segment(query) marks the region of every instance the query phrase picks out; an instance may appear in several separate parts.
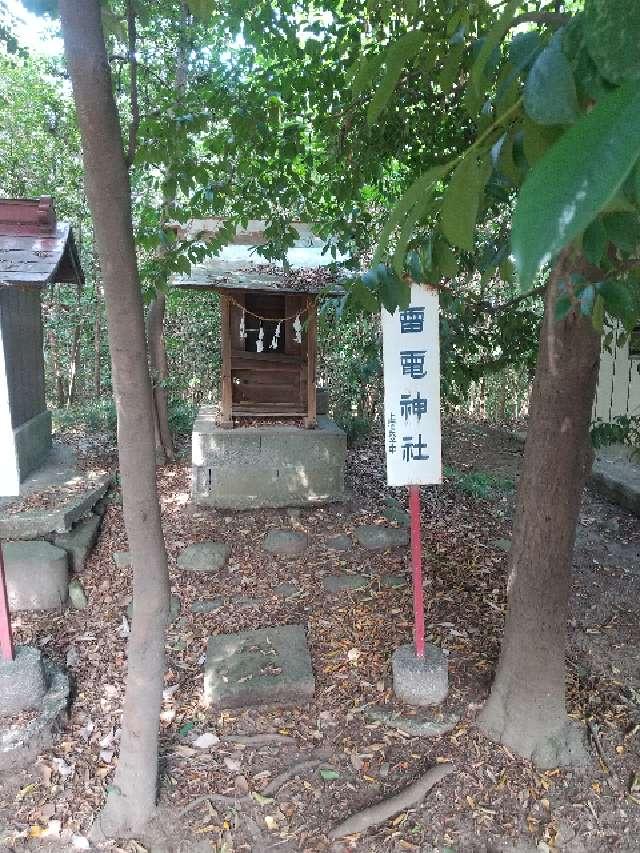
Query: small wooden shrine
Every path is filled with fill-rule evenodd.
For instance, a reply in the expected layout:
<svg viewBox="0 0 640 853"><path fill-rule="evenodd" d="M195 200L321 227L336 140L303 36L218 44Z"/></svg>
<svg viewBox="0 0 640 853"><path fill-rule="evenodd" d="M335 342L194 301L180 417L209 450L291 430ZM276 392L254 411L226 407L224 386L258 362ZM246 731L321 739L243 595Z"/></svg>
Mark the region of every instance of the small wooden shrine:
<svg viewBox="0 0 640 853"><path fill-rule="evenodd" d="M306 428L316 427L316 399L317 302L319 294L336 292L336 286L328 284L330 277L313 269L299 269L286 273L264 263L260 265L248 260L247 254L232 249L265 241L260 222L250 222L248 228L237 232L229 256L215 257L174 283L177 287L216 291L220 294L222 375L221 380L220 425L230 429L236 419L302 419ZM321 245L304 224L297 223L300 238L291 252L299 252L299 264ZM206 220L190 227L201 227L201 233L214 233L218 220Z"/></svg>
<svg viewBox="0 0 640 853"><path fill-rule="evenodd" d="M328 262L322 255L322 244L303 223L294 223L300 238L288 253L288 270L266 263L248 249L264 242L264 222L250 221L246 229L238 229L231 245L189 273L173 280L174 287L216 292L220 295L222 376L218 407L202 405L192 431L192 492L195 503L211 506L242 509L302 505L344 500L345 434L325 415L319 415L316 403L316 340L318 300L324 296L341 292L332 275L321 267ZM222 220L207 220L190 223L188 236L215 234Z"/></svg>

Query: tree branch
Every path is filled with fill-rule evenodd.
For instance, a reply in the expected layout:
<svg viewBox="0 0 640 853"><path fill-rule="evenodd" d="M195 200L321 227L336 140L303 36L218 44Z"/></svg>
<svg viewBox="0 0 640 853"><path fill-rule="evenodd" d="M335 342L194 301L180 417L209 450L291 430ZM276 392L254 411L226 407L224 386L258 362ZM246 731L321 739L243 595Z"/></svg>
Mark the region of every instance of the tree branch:
<svg viewBox="0 0 640 853"><path fill-rule="evenodd" d="M558 27L562 26L570 21L572 16L564 13L542 12L532 12L523 14L514 18L511 24L511 28L523 23L536 23L553 27Z"/></svg>

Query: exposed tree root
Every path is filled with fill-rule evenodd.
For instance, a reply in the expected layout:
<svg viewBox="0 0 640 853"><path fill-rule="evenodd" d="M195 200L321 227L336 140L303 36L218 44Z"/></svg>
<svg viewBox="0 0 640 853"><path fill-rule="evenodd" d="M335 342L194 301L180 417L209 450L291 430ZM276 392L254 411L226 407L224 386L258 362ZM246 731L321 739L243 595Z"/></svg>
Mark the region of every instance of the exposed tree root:
<svg viewBox="0 0 640 853"><path fill-rule="evenodd" d="M432 787L454 771L454 764L447 763L435 766L417 781L404 789L399 793L377 804L359 812L334 827L329 833L329 837L333 840L357 833L363 833L372 827L384 822L397 813L410 808L418 804Z"/></svg>
<svg viewBox="0 0 640 853"><path fill-rule="evenodd" d="M232 735L221 738L220 741L226 743L236 743L248 746L257 746L271 744L280 744L284 745L291 744L295 744L295 739L288 736L271 733L260 734L248 736L240 735Z"/></svg>
<svg viewBox="0 0 640 853"><path fill-rule="evenodd" d="M259 792L261 797L273 797L284 784L300 773L312 769L323 763L319 758L298 762L272 780L263 791ZM197 798L187 805L178 813L178 817L182 817L189 812L201 805L208 802L234 806L241 803L250 802L253 798L251 794L236 796L219 794L214 792Z"/></svg>

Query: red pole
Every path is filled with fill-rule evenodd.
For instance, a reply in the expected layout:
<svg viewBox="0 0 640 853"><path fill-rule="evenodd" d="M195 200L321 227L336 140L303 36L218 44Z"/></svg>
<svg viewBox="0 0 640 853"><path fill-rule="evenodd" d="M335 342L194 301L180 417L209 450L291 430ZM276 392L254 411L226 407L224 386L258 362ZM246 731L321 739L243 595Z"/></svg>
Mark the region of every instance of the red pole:
<svg viewBox="0 0 640 853"><path fill-rule="evenodd" d="M414 639L417 658L423 658L425 653L424 605L423 596L422 567L422 557L420 523L420 486L409 486L409 501L411 532L411 551L414 621Z"/></svg>
<svg viewBox="0 0 640 853"><path fill-rule="evenodd" d="M14 649L11 630L11 626L6 587L3 555L1 543L0 546L0 656L4 662L8 663L14 660Z"/></svg>

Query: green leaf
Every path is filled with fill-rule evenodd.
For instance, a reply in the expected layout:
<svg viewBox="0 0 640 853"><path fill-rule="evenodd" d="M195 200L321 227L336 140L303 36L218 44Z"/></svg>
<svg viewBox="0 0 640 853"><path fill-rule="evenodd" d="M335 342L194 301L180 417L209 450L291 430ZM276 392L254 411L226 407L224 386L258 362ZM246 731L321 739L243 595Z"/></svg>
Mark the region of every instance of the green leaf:
<svg viewBox="0 0 640 853"><path fill-rule="evenodd" d="M251 796L257 804L261 806L271 804L274 798L266 797L258 792L253 791L255 792L251 792Z"/></svg>
<svg viewBox="0 0 640 853"><path fill-rule="evenodd" d="M386 56L386 68L384 76L369 105L367 112L367 119L370 127L374 124L385 107L394 91L404 67L407 62L413 59L425 42L426 34L422 31L416 30L404 34L389 46Z"/></svg>
<svg viewBox="0 0 640 853"><path fill-rule="evenodd" d="M628 80L640 80L640 3L636 0L586 0L584 10L584 31L587 48L601 75L612 83L618 84Z"/></svg>
<svg viewBox="0 0 640 853"><path fill-rule="evenodd" d="M183 737L187 735L195 726L195 722L189 721L181 726L179 730L179 735Z"/></svg>
<svg viewBox="0 0 640 853"><path fill-rule="evenodd" d="M206 23L208 23L212 16L216 5L215 0L187 0L187 4L192 14Z"/></svg>
<svg viewBox="0 0 640 853"><path fill-rule="evenodd" d="M583 239L583 252L588 261L595 266L599 266L607 244L607 236L602 219L598 217L589 225L584 234Z"/></svg>
<svg viewBox="0 0 640 853"><path fill-rule="evenodd" d="M392 261L392 265L397 275L401 276L404 269L404 261L408 242L411 237L416 226L425 215L434 202L430 194L426 193L416 204L408 214L401 228Z"/></svg>
<svg viewBox="0 0 640 853"><path fill-rule="evenodd" d="M390 271L382 277L380 284L380 300L383 305L390 313L394 313L397 307L404 311L410 304L411 290L407 283Z"/></svg>
<svg viewBox="0 0 640 853"><path fill-rule="evenodd" d="M501 42L508 31L518 8L521 4L519 0L510 0L505 7L503 13L484 39L482 46L472 67L470 76L472 96L481 100L486 84L486 67L491 55Z"/></svg>
<svg viewBox="0 0 640 853"><path fill-rule="evenodd" d="M340 775L338 771L332 769L326 768L320 768L319 773L323 780L327 781L331 781L339 779Z"/></svg>
<svg viewBox="0 0 640 853"><path fill-rule="evenodd" d="M380 234L377 248L372 261L373 265L379 264L386 252L391 234L401 225L407 215L422 199L427 194L431 195L434 184L448 173L453 167L455 160L450 163L434 166L422 175L410 186L391 213Z"/></svg>
<svg viewBox="0 0 640 853"><path fill-rule="evenodd" d="M628 282L617 280L606 280L599 286L599 294L603 299L607 312L613 316L621 320L626 328L632 327L635 323L636 317L636 306L631 289Z"/></svg>
<svg viewBox="0 0 640 853"><path fill-rule="evenodd" d="M539 55L531 68L524 87L523 102L526 113L537 123L543 125L560 125L573 123L578 115L579 108L575 82L571 65L563 53L558 39L554 39Z"/></svg>
<svg viewBox="0 0 640 853"><path fill-rule="evenodd" d="M523 148L525 157L529 166L532 167L545 155L548 150L557 140L561 134L561 130L556 127L545 126L537 124L525 115L523 123Z"/></svg>
<svg viewBox="0 0 640 853"><path fill-rule="evenodd" d="M528 289L539 270L586 228L599 212L618 191L640 155L640 87L631 82L606 96L563 135L529 174L521 190L513 217L512 247L522 289Z"/></svg>
<svg viewBox="0 0 640 853"><path fill-rule="evenodd" d="M448 93L459 76L460 72L461 61L464 51L464 44L453 47L449 50L438 78L438 82L443 93Z"/></svg>
<svg viewBox="0 0 640 853"><path fill-rule="evenodd" d="M618 248L624 252L633 254L640 244L640 222L637 213L622 213L613 213L605 216L603 222L606 235L611 242Z"/></svg>
<svg viewBox="0 0 640 853"><path fill-rule="evenodd" d="M369 289L360 281L356 280L349 290L349 298L353 308L357 311L361 310L365 312L374 313L378 308L378 302L374 293Z"/></svg>
<svg viewBox="0 0 640 853"><path fill-rule="evenodd" d="M488 158L478 159L473 149L463 159L455 170L443 198L441 214L441 226L443 234L452 245L470 252L474 249L474 235L481 195L490 172L490 164Z"/></svg>
<svg viewBox="0 0 640 853"><path fill-rule="evenodd" d="M436 233L433 242L432 252L433 256L433 265L440 274L441 277L450 278L454 277L458 271L458 261L454 252L450 246L440 234Z"/></svg>
<svg viewBox="0 0 640 853"><path fill-rule="evenodd" d="M357 98L360 94L371 86L374 78L381 68L384 58L384 54L380 54L372 57L363 56L359 61L359 64L351 85L352 95Z"/></svg>

